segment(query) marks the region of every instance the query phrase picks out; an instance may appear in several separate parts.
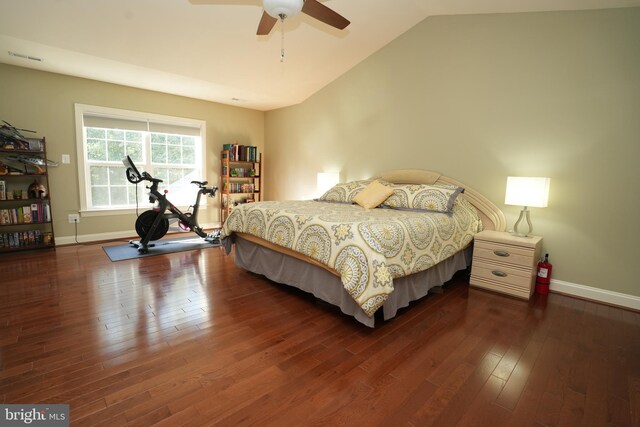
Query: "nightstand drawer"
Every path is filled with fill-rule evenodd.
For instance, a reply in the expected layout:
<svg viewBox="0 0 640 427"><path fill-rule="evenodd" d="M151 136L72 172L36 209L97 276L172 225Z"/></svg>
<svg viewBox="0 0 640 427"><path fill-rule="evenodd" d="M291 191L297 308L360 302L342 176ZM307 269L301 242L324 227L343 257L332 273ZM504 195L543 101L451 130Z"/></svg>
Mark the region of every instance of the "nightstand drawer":
<svg viewBox="0 0 640 427"><path fill-rule="evenodd" d="M485 262L480 259L475 259L472 266L472 276L489 281L502 284L509 285L513 287L523 288L528 290L531 286L533 274L531 269L527 270L518 268L511 267L500 264Z"/></svg>
<svg viewBox="0 0 640 427"><path fill-rule="evenodd" d="M520 298L529 299L532 293L533 293L532 289L519 287L520 286L513 286L509 284L501 283L492 280L488 280L483 278L479 278L472 275L470 284L475 287L481 288L506 294L516 297Z"/></svg>
<svg viewBox="0 0 640 427"><path fill-rule="evenodd" d="M494 262L506 263L531 269L535 261L534 258L534 249L518 247L491 242L479 241L474 242L474 259L482 258Z"/></svg>

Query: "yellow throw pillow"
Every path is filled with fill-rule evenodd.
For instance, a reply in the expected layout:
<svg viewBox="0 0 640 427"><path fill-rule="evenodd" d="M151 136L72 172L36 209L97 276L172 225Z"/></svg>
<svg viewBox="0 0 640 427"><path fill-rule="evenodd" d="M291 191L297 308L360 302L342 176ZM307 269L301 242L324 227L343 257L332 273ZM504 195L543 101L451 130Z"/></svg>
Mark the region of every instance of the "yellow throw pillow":
<svg viewBox="0 0 640 427"><path fill-rule="evenodd" d="M353 198L353 201L359 205L367 209L374 208L378 206L388 198L393 193L393 189L380 183L378 180L374 181Z"/></svg>

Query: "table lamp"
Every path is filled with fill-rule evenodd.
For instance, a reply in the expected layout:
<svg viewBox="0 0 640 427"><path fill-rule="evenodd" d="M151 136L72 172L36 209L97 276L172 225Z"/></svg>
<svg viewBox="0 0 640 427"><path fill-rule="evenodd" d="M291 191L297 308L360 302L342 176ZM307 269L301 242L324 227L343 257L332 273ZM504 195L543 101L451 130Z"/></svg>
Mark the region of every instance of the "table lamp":
<svg viewBox="0 0 640 427"><path fill-rule="evenodd" d="M339 183L340 176L340 172L321 172L317 174L317 189L316 189L318 196L322 196L323 194L334 186Z"/></svg>
<svg viewBox="0 0 640 427"><path fill-rule="evenodd" d="M514 226L514 234L517 236L526 237L533 231L533 227L530 218L528 207L547 207L550 182L550 178L544 177L516 177L508 176L505 199L505 204L523 206L519 217ZM529 228L526 233L519 232L518 227L524 218L528 224Z"/></svg>

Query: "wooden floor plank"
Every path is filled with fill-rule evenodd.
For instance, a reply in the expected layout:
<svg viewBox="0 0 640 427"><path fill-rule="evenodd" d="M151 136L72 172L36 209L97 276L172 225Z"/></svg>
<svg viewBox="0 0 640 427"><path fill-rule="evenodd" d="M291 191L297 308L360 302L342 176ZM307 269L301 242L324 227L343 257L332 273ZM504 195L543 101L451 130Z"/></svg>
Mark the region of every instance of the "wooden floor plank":
<svg viewBox="0 0 640 427"><path fill-rule="evenodd" d="M540 352L541 346L540 342L532 340L527 347L519 360L497 399L496 403L509 410L514 410L517 404L529 378L532 368Z"/></svg>
<svg viewBox="0 0 640 427"><path fill-rule="evenodd" d="M72 426L121 425L267 425L469 426L612 425L640 427L640 313L551 293L524 301L469 287L466 274L458 274L443 290L401 310L396 318L373 329L364 327L338 310L307 295L239 269L220 247L111 263L99 245L60 247L55 251L2 254L0 263L0 403L69 403Z"/></svg>
<svg viewBox="0 0 640 427"><path fill-rule="evenodd" d="M473 372L460 388L438 417L436 421L436 425L449 426L456 425L461 419L466 410L480 393L483 387L492 375L492 374L500 360L500 357L491 353L486 353L484 358L476 365Z"/></svg>
<svg viewBox="0 0 640 427"><path fill-rule="evenodd" d="M455 396L460 390L463 385L474 372L476 367L466 362L462 362L450 375L444 383L438 387L434 394L427 399L424 403L411 417L408 421L413 425L420 426L435 425L437 420L450 404L453 404L453 400Z"/></svg>
<svg viewBox="0 0 640 427"><path fill-rule="evenodd" d="M466 409L460 411L460 419L455 425L462 427L484 425L497 427L501 426L516 425L510 420L511 412L499 406L494 404L497 397L500 393L506 381L495 376L491 375L483 385L481 389Z"/></svg>
<svg viewBox="0 0 640 427"><path fill-rule="evenodd" d="M635 377L629 376L628 379L631 419L631 425L635 427L640 426L640 377Z"/></svg>

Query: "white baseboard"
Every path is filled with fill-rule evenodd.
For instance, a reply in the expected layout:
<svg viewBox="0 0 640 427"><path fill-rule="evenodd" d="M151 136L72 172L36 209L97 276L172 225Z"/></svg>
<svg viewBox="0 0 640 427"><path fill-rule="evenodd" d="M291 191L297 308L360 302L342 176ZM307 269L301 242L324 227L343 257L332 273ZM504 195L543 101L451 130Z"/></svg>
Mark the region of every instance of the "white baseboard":
<svg viewBox="0 0 640 427"><path fill-rule="evenodd" d="M77 242L81 244L102 241L122 239L126 240L131 239L139 239L134 229L128 231L124 231L103 233L85 234L81 234L77 236ZM56 235L55 238L56 246L76 244L76 236L60 236ZM220 223L212 223L210 224L203 224L202 226L205 230L209 229L220 228ZM173 231L170 228L170 233Z"/></svg>
<svg viewBox="0 0 640 427"><path fill-rule="evenodd" d="M81 244L84 243L90 243L100 241L123 239L131 239L138 238L134 229L130 231L125 231L104 233L86 234L77 235L77 242ZM76 236L56 236L55 237L56 246L76 244Z"/></svg>
<svg viewBox="0 0 640 427"><path fill-rule="evenodd" d="M572 283L553 279L551 279L549 290L560 293L614 305L628 308L640 311L640 297L616 292Z"/></svg>

